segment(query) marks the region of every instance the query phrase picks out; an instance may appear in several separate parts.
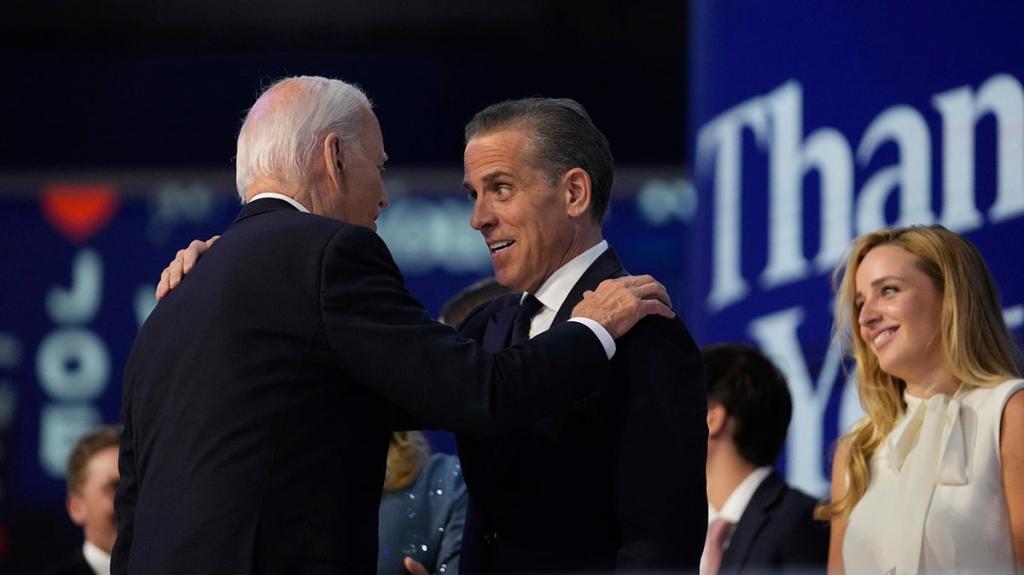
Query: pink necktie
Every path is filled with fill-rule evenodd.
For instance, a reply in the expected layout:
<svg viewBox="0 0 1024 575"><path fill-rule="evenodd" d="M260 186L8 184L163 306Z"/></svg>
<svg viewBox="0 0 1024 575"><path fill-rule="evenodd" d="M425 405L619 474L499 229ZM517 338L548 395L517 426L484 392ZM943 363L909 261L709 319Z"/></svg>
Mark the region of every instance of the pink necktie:
<svg viewBox="0 0 1024 575"><path fill-rule="evenodd" d="M721 562L726 540L731 530L733 523L725 519L719 518L713 521L709 526L705 545L704 562L700 571L700 575L717 575Z"/></svg>

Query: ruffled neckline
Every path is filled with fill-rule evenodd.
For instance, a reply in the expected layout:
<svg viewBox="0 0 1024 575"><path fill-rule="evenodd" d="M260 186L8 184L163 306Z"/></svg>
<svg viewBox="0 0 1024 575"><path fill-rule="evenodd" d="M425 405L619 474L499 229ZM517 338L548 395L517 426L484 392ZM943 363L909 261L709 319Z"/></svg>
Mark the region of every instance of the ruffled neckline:
<svg viewBox="0 0 1024 575"><path fill-rule="evenodd" d="M906 413L911 413L919 406L931 399L914 396L905 388L903 392L903 397L906 407ZM952 395L939 393L933 394L932 398L936 395L946 395L950 400L955 399L959 400L965 395L970 388L962 383L959 383L957 389Z"/></svg>

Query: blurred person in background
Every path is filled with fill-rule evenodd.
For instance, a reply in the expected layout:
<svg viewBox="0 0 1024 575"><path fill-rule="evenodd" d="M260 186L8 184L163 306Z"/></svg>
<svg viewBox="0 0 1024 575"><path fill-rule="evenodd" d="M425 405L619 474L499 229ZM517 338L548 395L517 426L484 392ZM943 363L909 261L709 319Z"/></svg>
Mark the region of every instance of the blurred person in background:
<svg viewBox="0 0 1024 575"><path fill-rule="evenodd" d="M509 293L509 289L499 284L493 276L489 276L476 281L463 289L444 304L439 313L438 320L448 325L455 326L462 322L469 313L479 306L499 296Z"/></svg>
<svg viewBox="0 0 1024 575"><path fill-rule="evenodd" d="M707 468L709 530L700 569L701 575L734 573L801 572L824 571L828 552L828 524L814 519L815 499L789 486L773 468L785 443L792 412L792 402L785 378L772 362L755 348L748 345L727 343L702 348L708 386L708 409L707 422L709 430Z"/></svg>
<svg viewBox="0 0 1024 575"><path fill-rule="evenodd" d="M111 554L117 534L117 525L114 507L114 496L119 483L118 452L120 429L116 426L100 426L87 433L77 441L70 454L67 469L67 510L72 521L83 528L84 540L82 547L51 571L52 575L110 575Z"/></svg>
<svg viewBox="0 0 1024 575"><path fill-rule="evenodd" d="M1012 573L1024 567L1024 392L1024 380L1019 379L1019 356L1007 329L995 283L979 251L964 238L940 226L887 229L863 235L854 241L848 260L837 269L836 335L852 339L852 355L856 362L857 387L865 415L840 441L833 462L831 502L819 509L819 515L832 521L829 561L829 573Z"/></svg>
<svg viewBox="0 0 1024 575"><path fill-rule="evenodd" d="M387 468L380 505L379 528L378 575L394 575L408 572L417 575L434 573L456 575L459 571L459 557L468 496L457 457L442 453L433 453L425 436L419 431L395 431L391 435L387 459Z"/></svg>

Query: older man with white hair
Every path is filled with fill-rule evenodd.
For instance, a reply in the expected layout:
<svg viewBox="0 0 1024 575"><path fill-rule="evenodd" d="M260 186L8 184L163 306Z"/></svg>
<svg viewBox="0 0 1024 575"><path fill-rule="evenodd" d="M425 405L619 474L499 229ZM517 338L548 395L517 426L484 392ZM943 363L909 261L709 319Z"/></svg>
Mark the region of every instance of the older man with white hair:
<svg viewBox="0 0 1024 575"><path fill-rule="evenodd" d="M594 374L606 369L617 339L648 312L671 316L663 286L646 276L603 284L573 310L576 320L526 344L491 354L435 321L407 291L384 243L373 231L378 213L389 204L379 173L386 158L379 124L364 93L348 83L317 77L283 79L261 95L248 114L238 139L237 184L245 204L236 220L173 293L164 298L141 329L125 367L120 460L121 480L116 499L119 526L112 567L113 573L375 573L377 509L383 479L388 438L397 413L414 413L422 424L474 432L566 409L593 391Z"/></svg>

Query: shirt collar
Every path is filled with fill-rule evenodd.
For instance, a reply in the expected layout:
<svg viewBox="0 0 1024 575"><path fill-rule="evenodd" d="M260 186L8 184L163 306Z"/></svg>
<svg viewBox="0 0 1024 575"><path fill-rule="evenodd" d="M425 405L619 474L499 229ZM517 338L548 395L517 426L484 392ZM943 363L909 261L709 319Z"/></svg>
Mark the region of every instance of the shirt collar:
<svg viewBox="0 0 1024 575"><path fill-rule="evenodd" d="M264 192L256 195L251 198L248 203L256 200L269 198L283 200L290 204L301 212L306 213L310 213L308 209L296 200L288 196L282 194L271 192Z"/></svg>
<svg viewBox="0 0 1024 575"><path fill-rule="evenodd" d="M548 277L533 295L547 308L558 311L572 289L586 271L608 248L607 240L603 240L577 256L561 267Z"/></svg>
<svg viewBox="0 0 1024 575"><path fill-rule="evenodd" d="M110 575L110 571L111 555L107 553L91 542L86 540L83 545L82 549L83 555L86 561L92 569L98 575Z"/></svg>
<svg viewBox="0 0 1024 575"><path fill-rule="evenodd" d="M738 523L755 492L772 471L772 466L764 466L753 471L736 487L726 500L721 510L717 511L709 504L709 523L715 519L722 518L727 520L734 524Z"/></svg>

